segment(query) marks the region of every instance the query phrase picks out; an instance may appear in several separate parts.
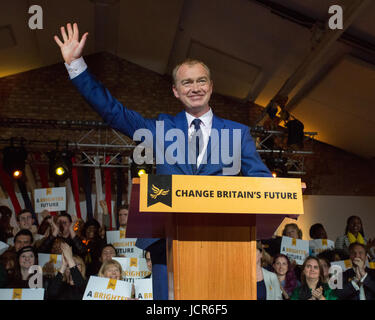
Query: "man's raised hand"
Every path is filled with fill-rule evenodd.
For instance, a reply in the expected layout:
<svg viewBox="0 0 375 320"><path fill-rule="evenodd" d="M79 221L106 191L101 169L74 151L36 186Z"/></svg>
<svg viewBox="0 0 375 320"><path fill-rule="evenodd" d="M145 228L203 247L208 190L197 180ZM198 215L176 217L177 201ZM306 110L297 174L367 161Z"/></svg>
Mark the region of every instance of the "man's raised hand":
<svg viewBox="0 0 375 320"><path fill-rule="evenodd" d="M72 61L77 59L81 57L83 49L85 45L88 34L87 31L83 36L79 42L79 33L78 26L75 22L73 25L73 29L69 22L67 25L68 36L63 25L60 29L62 38L63 38L63 43L55 34L54 39L60 48L63 57L66 63L70 65Z"/></svg>

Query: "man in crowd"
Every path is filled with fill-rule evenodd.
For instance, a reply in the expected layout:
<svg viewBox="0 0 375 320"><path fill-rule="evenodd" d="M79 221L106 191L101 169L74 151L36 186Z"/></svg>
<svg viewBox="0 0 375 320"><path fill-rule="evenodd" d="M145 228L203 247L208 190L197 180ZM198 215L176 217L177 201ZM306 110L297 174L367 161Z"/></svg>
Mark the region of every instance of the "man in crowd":
<svg viewBox="0 0 375 320"><path fill-rule="evenodd" d="M32 246L33 242L33 236L31 232L27 229L21 229L16 235L14 238L14 248L16 252L17 252L24 247L31 246Z"/></svg>
<svg viewBox="0 0 375 320"><path fill-rule="evenodd" d="M375 270L366 267L367 257L366 249L364 245L354 242L349 247L350 258L352 262L353 267L349 269L343 273L343 289L337 289L336 293L340 300L375 300Z"/></svg>
<svg viewBox="0 0 375 320"><path fill-rule="evenodd" d="M37 241L44 237L42 236L44 235L39 235L37 232L37 228L35 224L35 220L32 216L32 213L27 209L23 209L16 215L16 219L18 227L19 228L13 230L14 234L21 230L28 230L32 233L33 237L33 240ZM14 238L12 237L13 238L8 238L7 242L10 246L14 244Z"/></svg>
<svg viewBox="0 0 375 320"><path fill-rule="evenodd" d="M74 230L74 226L71 216L67 213L61 213L57 219L57 225L53 220L52 216L49 221L50 223L52 232L41 244L38 251L44 253L50 253L54 242L58 237L68 244L73 249L73 253L82 257L86 256L87 250L82 241L76 234Z"/></svg>

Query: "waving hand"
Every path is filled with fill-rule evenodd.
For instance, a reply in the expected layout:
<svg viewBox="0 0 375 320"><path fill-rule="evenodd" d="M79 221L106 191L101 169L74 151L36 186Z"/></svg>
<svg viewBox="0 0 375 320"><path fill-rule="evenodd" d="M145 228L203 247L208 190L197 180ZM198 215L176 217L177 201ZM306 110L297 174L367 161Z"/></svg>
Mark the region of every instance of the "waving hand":
<svg viewBox="0 0 375 320"><path fill-rule="evenodd" d="M70 65L72 61L81 57L83 49L85 45L88 34L87 31L82 37L79 41L79 33L78 26L75 22L73 25L73 29L69 22L67 25L68 36L63 25L60 29L63 42L55 34L54 39L60 48L63 57L66 63Z"/></svg>

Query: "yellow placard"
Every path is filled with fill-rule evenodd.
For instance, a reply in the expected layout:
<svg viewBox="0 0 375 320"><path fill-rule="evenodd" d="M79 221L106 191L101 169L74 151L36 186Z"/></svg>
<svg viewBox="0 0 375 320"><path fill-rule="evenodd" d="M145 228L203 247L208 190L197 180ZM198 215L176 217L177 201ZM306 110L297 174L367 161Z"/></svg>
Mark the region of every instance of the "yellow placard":
<svg viewBox="0 0 375 320"><path fill-rule="evenodd" d="M168 176L143 174L140 179L140 212L168 212L211 213L280 214L303 214L303 204L301 182L300 178L267 178L216 176L182 175L176 175Z"/></svg>
<svg viewBox="0 0 375 320"><path fill-rule="evenodd" d="M57 263L57 255L56 254L52 254L51 253L49 262L53 262L51 263L55 264Z"/></svg>
<svg viewBox="0 0 375 320"><path fill-rule="evenodd" d="M126 237L126 230L119 230L120 232L120 239L125 239Z"/></svg>
<svg viewBox="0 0 375 320"><path fill-rule="evenodd" d="M138 265L138 259L136 258L130 258L130 267L137 267Z"/></svg>
<svg viewBox="0 0 375 320"><path fill-rule="evenodd" d="M22 289L18 288L17 288L13 289L12 301L13 300L22 300Z"/></svg>
<svg viewBox="0 0 375 320"><path fill-rule="evenodd" d="M46 195L51 195L52 193L52 188L46 188Z"/></svg>
<svg viewBox="0 0 375 320"><path fill-rule="evenodd" d="M107 286L107 289L110 289L115 290L117 281L116 279L110 279Z"/></svg>
<svg viewBox="0 0 375 320"><path fill-rule="evenodd" d="M322 246L327 246L328 244L327 239L322 239Z"/></svg>
<svg viewBox="0 0 375 320"><path fill-rule="evenodd" d="M297 245L297 242L295 238L292 238L292 245L295 246Z"/></svg>

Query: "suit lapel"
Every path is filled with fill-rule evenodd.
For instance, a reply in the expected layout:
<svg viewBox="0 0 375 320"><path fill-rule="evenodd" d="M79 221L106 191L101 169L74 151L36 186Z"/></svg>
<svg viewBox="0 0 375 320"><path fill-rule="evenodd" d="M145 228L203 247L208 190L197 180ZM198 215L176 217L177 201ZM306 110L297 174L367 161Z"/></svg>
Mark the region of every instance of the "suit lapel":
<svg viewBox="0 0 375 320"><path fill-rule="evenodd" d="M185 146L185 164L177 164L175 165L179 166L184 173L189 175L193 175L192 166L189 164L188 159L188 125L186 116L185 111L182 111L175 116L175 120L176 128L182 130L184 135L185 141L184 148Z"/></svg>

